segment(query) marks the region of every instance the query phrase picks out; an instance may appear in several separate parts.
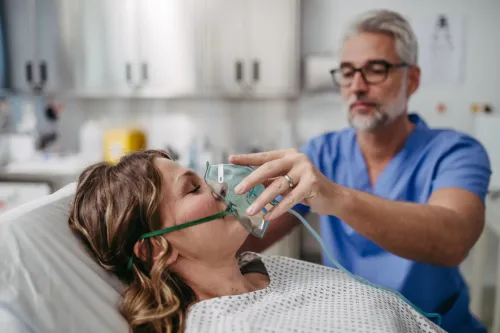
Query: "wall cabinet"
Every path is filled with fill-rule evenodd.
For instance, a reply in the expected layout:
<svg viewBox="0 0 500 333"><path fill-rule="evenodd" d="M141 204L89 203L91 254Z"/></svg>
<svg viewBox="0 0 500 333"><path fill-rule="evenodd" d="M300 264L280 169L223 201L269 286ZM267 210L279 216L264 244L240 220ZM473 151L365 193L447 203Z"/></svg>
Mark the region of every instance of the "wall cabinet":
<svg viewBox="0 0 500 333"><path fill-rule="evenodd" d="M5 9L7 49L8 87L17 92L38 93L42 92L53 93L67 89L73 85L73 73L72 54L70 53L72 40L69 36L72 32L71 26L66 25L68 17L72 14L71 5L62 0L6 0Z"/></svg>
<svg viewBox="0 0 500 333"><path fill-rule="evenodd" d="M237 96L242 95L266 97L271 96L284 97L294 95L299 92L300 45L299 41L300 21L300 0L209 0L205 4L208 17L207 22L207 49L203 52L211 62L206 69L206 86L210 90Z"/></svg>
<svg viewBox="0 0 500 333"><path fill-rule="evenodd" d="M212 97L285 97L297 95L299 88L299 0L71 0L6 0L10 87L20 92L69 93L84 97L194 97L208 95Z"/></svg>
<svg viewBox="0 0 500 333"><path fill-rule="evenodd" d="M156 97L200 96L221 97L284 97L297 95L299 87L299 0L274 0L270 2L262 0L82 0L82 4L79 71L78 90L81 94Z"/></svg>
<svg viewBox="0 0 500 333"><path fill-rule="evenodd" d="M80 27L80 48L78 82L78 91L83 94L98 95L136 96L155 97L176 96L191 93L195 90L196 78L194 54L195 50L195 38L192 19L194 2L190 0L86 0L81 2L82 12Z"/></svg>

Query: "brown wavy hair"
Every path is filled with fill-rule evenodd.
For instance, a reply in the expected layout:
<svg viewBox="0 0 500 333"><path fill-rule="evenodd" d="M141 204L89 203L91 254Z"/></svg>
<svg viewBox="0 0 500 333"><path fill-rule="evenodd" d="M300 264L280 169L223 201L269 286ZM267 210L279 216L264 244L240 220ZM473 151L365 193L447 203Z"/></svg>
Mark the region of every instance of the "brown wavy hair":
<svg viewBox="0 0 500 333"><path fill-rule="evenodd" d="M119 310L129 323L131 333L171 333L183 331L188 307L196 301L195 293L178 275L170 270L167 262L172 249L163 237L155 238L168 251L155 263L152 259L152 245L149 238L145 240L148 255L146 261L135 258L132 270L127 270L128 259L134 255L134 246L142 234L160 229L162 225L160 210L162 187L161 175L153 163L156 158L172 159L165 153L157 150L147 150L126 155L116 165L103 162L88 166L80 175L69 219L69 225L86 246L93 257L104 269L113 273L127 286L123 293L123 299Z"/></svg>

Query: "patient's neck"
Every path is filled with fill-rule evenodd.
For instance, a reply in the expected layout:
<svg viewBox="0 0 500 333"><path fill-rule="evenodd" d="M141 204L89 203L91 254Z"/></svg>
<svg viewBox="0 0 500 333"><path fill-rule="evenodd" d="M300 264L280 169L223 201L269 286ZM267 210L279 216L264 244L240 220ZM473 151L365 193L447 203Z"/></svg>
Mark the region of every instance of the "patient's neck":
<svg viewBox="0 0 500 333"><path fill-rule="evenodd" d="M263 287L261 286L255 286L241 274L236 258L231 258L223 261L219 260L215 263L202 262L189 259L180 259L175 263L173 268L195 292L199 301L221 296L237 295L254 291Z"/></svg>

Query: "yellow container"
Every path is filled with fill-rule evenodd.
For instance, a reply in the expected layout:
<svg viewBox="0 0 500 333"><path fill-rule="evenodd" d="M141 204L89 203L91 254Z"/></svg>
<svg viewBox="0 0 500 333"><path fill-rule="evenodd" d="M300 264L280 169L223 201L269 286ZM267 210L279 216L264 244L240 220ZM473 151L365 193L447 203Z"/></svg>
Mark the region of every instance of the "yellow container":
<svg viewBox="0 0 500 333"><path fill-rule="evenodd" d="M146 148L146 136L144 132L135 128L124 128L122 129L113 129L107 130L104 134L103 146L104 152L104 159L106 162L115 163L119 162L121 157L130 153L143 150Z"/></svg>

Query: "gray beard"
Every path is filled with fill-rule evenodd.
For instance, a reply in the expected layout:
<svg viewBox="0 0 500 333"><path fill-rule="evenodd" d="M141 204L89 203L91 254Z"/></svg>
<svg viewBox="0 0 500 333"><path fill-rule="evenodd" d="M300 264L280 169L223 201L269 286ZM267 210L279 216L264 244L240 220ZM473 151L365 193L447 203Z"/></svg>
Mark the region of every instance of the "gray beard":
<svg viewBox="0 0 500 333"><path fill-rule="evenodd" d="M348 122L351 127L357 130L362 131L373 131L384 127L390 124L393 120L388 114L377 109L374 115L365 117L359 116L353 116L348 110Z"/></svg>
<svg viewBox="0 0 500 333"><path fill-rule="evenodd" d="M407 106L407 101L405 97L405 91L402 89L398 98L382 106L378 106L373 115L367 116L354 116L349 109L349 105L344 106L347 112L348 120L349 125L353 128L360 131L373 131L390 125L393 121L406 112Z"/></svg>

